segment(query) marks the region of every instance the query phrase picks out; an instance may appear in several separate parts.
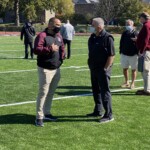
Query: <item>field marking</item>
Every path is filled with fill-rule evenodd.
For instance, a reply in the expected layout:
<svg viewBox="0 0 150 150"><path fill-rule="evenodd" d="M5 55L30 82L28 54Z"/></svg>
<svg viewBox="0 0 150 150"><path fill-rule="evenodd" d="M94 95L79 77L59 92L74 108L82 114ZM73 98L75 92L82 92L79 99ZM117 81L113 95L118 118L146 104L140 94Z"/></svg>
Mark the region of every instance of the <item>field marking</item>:
<svg viewBox="0 0 150 150"><path fill-rule="evenodd" d="M89 68L85 69L79 69L74 71L80 72L81 70L81 72L84 71L89 71ZM115 63L112 65L122 65L119 63ZM88 67L88 66L87 65L87 67Z"/></svg>
<svg viewBox="0 0 150 150"><path fill-rule="evenodd" d="M0 50L0 53L9 52L18 52L18 51L22 52L22 50Z"/></svg>
<svg viewBox="0 0 150 150"><path fill-rule="evenodd" d="M26 72L37 71L37 69L31 69L29 70L13 70L1 72L0 73L1 74L13 73ZM66 67L61 67L61 69L77 69L86 67L88 66L70 66Z"/></svg>
<svg viewBox="0 0 150 150"><path fill-rule="evenodd" d="M67 96L61 97L53 98L53 100L57 100L68 99L79 97L90 96L93 94L91 93L87 93L89 94L81 94L77 95ZM0 107L3 107L14 106L28 104L34 103L37 101L29 101L25 102L21 102L8 104L1 104ZM129 91L132 89L119 89L115 90L112 90L111 93L120 92ZM142 89L144 87L136 87L138 88L134 88L134 90Z"/></svg>
<svg viewBox="0 0 150 150"><path fill-rule="evenodd" d="M73 55L70 56L78 56L89 55L87 54L75 54Z"/></svg>

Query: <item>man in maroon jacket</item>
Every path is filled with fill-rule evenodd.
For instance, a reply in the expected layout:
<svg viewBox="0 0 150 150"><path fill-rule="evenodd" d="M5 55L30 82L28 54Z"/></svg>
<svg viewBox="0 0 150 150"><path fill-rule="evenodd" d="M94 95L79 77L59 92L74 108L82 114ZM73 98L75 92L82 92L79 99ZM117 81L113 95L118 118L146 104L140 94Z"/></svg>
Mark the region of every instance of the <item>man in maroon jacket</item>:
<svg viewBox="0 0 150 150"><path fill-rule="evenodd" d="M37 61L39 80L39 91L37 100L36 111L36 126L44 126L43 121L44 120L56 121L58 119L52 115L50 110L54 93L57 87L58 83L60 79L60 70L59 68L63 62L64 57L65 59L65 54L63 41L62 37L59 32L60 30L61 25L61 21L59 19L55 18L51 18L49 21L48 28L47 28L36 37L35 42L34 52L37 56Z"/></svg>
<svg viewBox="0 0 150 150"><path fill-rule="evenodd" d="M142 13L140 16L140 21L143 25L143 26L138 36L137 41L137 47L139 50L139 55L144 57L144 61L143 70L142 74L144 82L144 90L139 90L135 93L138 95L150 95L150 15L147 13Z"/></svg>

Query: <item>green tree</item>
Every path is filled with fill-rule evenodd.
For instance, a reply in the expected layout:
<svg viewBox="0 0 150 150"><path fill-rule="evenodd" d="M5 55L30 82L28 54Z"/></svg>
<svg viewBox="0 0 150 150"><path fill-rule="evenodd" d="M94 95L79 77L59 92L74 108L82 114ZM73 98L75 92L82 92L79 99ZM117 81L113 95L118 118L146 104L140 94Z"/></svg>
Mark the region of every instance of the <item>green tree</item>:
<svg viewBox="0 0 150 150"><path fill-rule="evenodd" d="M0 7L3 12L7 10L14 10L15 14L15 23L18 27L20 22L19 17L19 13L21 12L25 15L27 19L32 19L32 20L36 18L38 13L42 10L48 10L52 11L53 10L57 13L66 16L68 16L73 13L73 4L71 0L38 0L1 0L0 3Z"/></svg>
<svg viewBox="0 0 150 150"><path fill-rule="evenodd" d="M137 24L138 22L138 17L139 13L143 12L144 11L150 11L149 8L150 8L149 4L144 4L142 1L138 0L114 0L99 0L99 2L100 3L96 4L97 10L97 16L100 16L108 20L111 20L113 18L118 18L123 24L126 18L127 19L133 19Z"/></svg>

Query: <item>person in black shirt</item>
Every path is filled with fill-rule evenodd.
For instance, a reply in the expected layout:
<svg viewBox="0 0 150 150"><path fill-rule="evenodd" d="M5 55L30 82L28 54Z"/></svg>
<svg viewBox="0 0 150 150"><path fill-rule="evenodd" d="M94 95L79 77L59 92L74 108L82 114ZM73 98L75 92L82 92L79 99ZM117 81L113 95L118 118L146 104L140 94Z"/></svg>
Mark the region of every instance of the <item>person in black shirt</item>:
<svg viewBox="0 0 150 150"><path fill-rule="evenodd" d="M112 100L109 85L111 72L112 68L112 64L114 59L115 52L114 47L114 39L110 34L105 31L104 26L104 20L101 18L95 18L92 20L92 24L91 31L95 32L93 33L92 33L88 41L88 47L89 51L88 64L90 69L91 79L92 88L95 105L94 110L92 113L86 115L89 116L103 116L100 120L99 122L102 123L107 122L115 120L114 119L112 115L112 106L111 102ZM102 115L102 106L103 106L105 111L104 115Z"/></svg>
<svg viewBox="0 0 150 150"><path fill-rule="evenodd" d="M125 87L133 89L135 85L135 82L134 84L136 77L136 72L138 61L138 49L136 48L136 44L134 40L137 36L138 34L134 29L133 24L134 26L134 22L133 21L129 19L130 20L126 20L126 29L122 34L120 42L120 47L121 61L121 65L123 69L123 73L125 78L125 82L120 86L124 88L125 88ZM131 66L132 72L132 81L130 86L129 82L129 75L128 70L129 66Z"/></svg>
<svg viewBox="0 0 150 150"><path fill-rule="evenodd" d="M24 38L25 52L25 57L23 58L28 59L28 44L30 47L30 54L32 59L33 59L33 55L34 45L33 47L34 43L34 37L36 33L34 28L31 22L26 22L22 28L21 33L20 39L23 40L23 36Z"/></svg>

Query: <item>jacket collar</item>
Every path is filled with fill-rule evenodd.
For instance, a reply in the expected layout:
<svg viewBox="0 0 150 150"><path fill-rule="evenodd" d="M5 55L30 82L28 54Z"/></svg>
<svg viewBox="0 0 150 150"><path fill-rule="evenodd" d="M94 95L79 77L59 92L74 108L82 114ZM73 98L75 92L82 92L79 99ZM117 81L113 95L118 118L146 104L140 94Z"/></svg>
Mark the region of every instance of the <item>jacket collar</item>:
<svg viewBox="0 0 150 150"><path fill-rule="evenodd" d="M98 36L101 37L105 36L106 32L106 30L104 28L99 34ZM97 35L95 34L94 32L95 36Z"/></svg>

